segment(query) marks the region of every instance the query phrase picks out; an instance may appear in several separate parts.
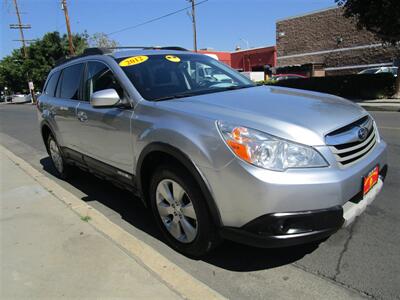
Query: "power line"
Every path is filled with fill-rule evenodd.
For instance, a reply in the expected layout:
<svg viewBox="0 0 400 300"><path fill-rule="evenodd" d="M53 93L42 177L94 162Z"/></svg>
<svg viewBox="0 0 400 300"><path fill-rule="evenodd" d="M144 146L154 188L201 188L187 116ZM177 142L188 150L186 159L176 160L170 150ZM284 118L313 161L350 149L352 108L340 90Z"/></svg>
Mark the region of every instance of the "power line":
<svg viewBox="0 0 400 300"><path fill-rule="evenodd" d="M193 8L192 5L186 7L172 12L149 20L138 24L121 29L110 33L106 34L107 36L122 32L128 30L134 29L147 24L151 23L178 13L179 13L188 9L192 9ZM210 0L204 0L194 4L194 6L198 6Z"/></svg>

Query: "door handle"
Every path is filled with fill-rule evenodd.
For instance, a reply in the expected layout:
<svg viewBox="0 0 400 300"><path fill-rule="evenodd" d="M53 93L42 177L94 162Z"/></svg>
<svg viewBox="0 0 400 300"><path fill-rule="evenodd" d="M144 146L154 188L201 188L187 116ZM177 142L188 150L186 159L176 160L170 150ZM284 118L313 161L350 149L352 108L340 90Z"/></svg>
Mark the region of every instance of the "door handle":
<svg viewBox="0 0 400 300"><path fill-rule="evenodd" d="M80 110L77 114L77 117L79 121L84 122L88 120L87 114L85 112L81 111Z"/></svg>

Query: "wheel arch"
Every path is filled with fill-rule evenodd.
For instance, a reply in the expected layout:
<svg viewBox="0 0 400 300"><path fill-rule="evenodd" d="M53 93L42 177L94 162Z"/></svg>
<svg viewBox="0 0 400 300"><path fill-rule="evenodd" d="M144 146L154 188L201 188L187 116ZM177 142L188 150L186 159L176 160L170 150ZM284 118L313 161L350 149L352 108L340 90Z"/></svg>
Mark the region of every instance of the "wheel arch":
<svg viewBox="0 0 400 300"><path fill-rule="evenodd" d="M155 168L162 162L174 163L179 164L192 175L193 178L200 188L205 200L211 216L214 223L218 228L222 226L220 214L214 199L212 195L207 181L200 171L185 153L171 145L159 142L155 142L146 146L139 157L136 167L136 177L135 175L136 184L142 197L147 204L149 200L148 190L150 181L150 177Z"/></svg>

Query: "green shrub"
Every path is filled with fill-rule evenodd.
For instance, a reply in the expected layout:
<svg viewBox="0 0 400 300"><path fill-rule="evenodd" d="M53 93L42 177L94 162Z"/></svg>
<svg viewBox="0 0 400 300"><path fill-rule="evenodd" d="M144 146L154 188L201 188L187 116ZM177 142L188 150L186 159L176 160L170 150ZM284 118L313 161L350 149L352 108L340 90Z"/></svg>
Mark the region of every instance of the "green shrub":
<svg viewBox="0 0 400 300"><path fill-rule="evenodd" d="M390 73L381 73L379 74L363 74L345 75L322 77L316 77L284 80L280 81L270 81L264 82L264 84L280 86L314 91L332 94L347 98L356 99L373 99L389 97L394 94L395 88L395 77Z"/></svg>

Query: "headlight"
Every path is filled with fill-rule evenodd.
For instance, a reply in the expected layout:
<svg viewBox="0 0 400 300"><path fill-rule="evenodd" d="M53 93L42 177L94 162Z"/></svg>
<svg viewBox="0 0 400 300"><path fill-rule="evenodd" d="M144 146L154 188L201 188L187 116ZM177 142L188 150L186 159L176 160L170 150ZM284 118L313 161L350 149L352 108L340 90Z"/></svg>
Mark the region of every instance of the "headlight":
<svg viewBox="0 0 400 300"><path fill-rule="evenodd" d="M283 171L289 168L299 168L322 167L328 166L328 164L322 156L313 148L308 146L302 145L272 136L263 132L241 126L237 126L219 121L218 120L217 125L219 130L228 147L241 159L256 166L271 170L279 171Z"/></svg>

